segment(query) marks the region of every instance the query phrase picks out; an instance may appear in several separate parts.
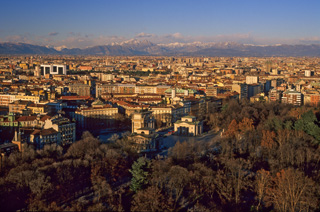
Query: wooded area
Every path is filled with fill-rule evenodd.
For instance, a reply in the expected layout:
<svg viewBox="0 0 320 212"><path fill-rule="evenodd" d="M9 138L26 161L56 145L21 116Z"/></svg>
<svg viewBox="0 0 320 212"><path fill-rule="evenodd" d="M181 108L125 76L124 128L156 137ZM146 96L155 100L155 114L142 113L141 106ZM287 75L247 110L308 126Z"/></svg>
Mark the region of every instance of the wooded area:
<svg viewBox="0 0 320 212"><path fill-rule="evenodd" d="M83 133L82 138L65 151L59 146L47 146L44 150L36 151L26 147L24 152L11 154L1 174L0 183L0 204L2 210L15 210L19 209L51 211L208 211L319 211L320 163L320 116L319 109L306 106L297 108L290 105L274 103L254 103L231 101L218 110L206 115L206 123L216 130L225 130L221 139L207 143L199 142L189 143L180 141L170 150L167 159L149 159L136 154L124 135L121 140L116 138L109 144L102 144L88 132Z"/></svg>

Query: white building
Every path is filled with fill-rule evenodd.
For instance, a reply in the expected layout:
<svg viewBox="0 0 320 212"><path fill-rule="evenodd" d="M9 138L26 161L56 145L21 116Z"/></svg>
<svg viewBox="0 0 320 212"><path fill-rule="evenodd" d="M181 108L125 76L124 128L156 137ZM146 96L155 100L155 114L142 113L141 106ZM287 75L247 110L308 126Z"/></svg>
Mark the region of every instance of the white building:
<svg viewBox="0 0 320 212"><path fill-rule="evenodd" d="M314 72L310 70L305 70L305 77L310 77L314 75Z"/></svg>
<svg viewBox="0 0 320 212"><path fill-rule="evenodd" d="M246 84L257 84L259 81L259 77L257 76L246 76Z"/></svg>
<svg viewBox="0 0 320 212"><path fill-rule="evenodd" d="M65 75L67 74L67 70L66 65L50 64L42 64L44 65L40 65L40 72L41 76L43 76L47 74L56 75Z"/></svg>
<svg viewBox="0 0 320 212"><path fill-rule="evenodd" d="M192 116L186 116L181 118L181 122L179 119L178 121L174 123L174 129L175 133L179 135L196 136L202 134L203 130L203 123L200 121L196 121L196 117Z"/></svg>
<svg viewBox="0 0 320 212"><path fill-rule="evenodd" d="M116 75L110 74L101 74L101 81L110 81L114 80L115 76Z"/></svg>

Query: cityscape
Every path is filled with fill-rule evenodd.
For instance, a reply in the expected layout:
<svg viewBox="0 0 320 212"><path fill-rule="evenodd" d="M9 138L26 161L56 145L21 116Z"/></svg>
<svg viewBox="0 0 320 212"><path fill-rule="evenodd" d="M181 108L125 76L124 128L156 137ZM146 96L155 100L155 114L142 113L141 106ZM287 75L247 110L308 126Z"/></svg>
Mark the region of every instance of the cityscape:
<svg viewBox="0 0 320 212"><path fill-rule="evenodd" d="M140 4L122 0L118 2L98 1L93 3L69 1L62 6L62 1L31 6L21 1L3 3L6 10L18 3L17 12L22 11L22 5L30 11L37 10L39 15L47 13L42 9L55 10L61 14L68 11L75 16L43 16L43 21L52 25L49 27L33 14L22 12L9 19L7 11L0 15L5 22L0 24L0 211L237 211L320 211L320 58L319 15L314 8L320 4L314 0L309 6L298 1L276 5L276 1L258 3L250 1L228 3L203 1L199 6L195 1L187 1L182 6L177 2L172 3L172 9L158 2L141 1ZM294 15L298 8L302 11L312 11L298 18ZM217 22L226 8L232 15ZM167 11L167 17L158 17L160 10ZM271 19L261 6L274 14ZM214 5L217 9L215 13L209 11ZM196 14L185 15L184 10L188 13L194 10ZM25 25L16 22L25 18ZM238 8L247 13L239 15ZM215 27L217 32L213 32L208 26ZM86 18L81 13L88 10ZM121 11L126 16L116 16Z"/></svg>

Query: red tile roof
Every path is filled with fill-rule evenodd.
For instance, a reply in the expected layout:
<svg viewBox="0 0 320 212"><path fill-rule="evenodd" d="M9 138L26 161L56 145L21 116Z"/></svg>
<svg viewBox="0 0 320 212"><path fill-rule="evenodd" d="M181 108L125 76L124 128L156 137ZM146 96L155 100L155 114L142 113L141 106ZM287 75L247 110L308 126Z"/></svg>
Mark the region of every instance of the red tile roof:
<svg viewBox="0 0 320 212"><path fill-rule="evenodd" d="M19 117L16 121L22 122L23 121L32 121L36 120L37 116L23 116Z"/></svg>

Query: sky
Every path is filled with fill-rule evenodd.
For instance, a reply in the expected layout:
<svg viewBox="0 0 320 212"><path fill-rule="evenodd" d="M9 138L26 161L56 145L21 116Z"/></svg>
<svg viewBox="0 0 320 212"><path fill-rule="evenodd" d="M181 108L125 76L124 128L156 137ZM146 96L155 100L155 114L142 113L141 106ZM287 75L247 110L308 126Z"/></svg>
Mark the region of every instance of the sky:
<svg viewBox="0 0 320 212"><path fill-rule="evenodd" d="M1 2L0 23L0 42L19 42L57 47L80 48L98 45L105 45L114 42L121 42L131 39L148 40L154 43L193 42L234 42L248 44L270 45L275 44L320 44L320 0L314 0L175 0L36 0L5 0Z"/></svg>

